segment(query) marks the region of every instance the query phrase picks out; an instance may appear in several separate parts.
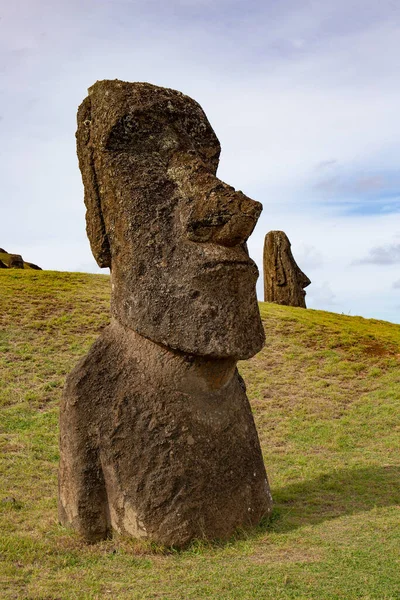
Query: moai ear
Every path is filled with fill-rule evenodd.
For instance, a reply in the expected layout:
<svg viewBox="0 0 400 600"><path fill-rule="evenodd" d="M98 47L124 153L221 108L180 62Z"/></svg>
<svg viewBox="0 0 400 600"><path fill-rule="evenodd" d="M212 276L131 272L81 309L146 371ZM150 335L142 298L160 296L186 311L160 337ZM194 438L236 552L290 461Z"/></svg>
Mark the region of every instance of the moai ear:
<svg viewBox="0 0 400 600"><path fill-rule="evenodd" d="M281 241L278 237L275 249L276 254L275 257L276 281L277 286L282 286L286 284L286 274L282 258L282 248Z"/></svg>
<svg viewBox="0 0 400 600"><path fill-rule="evenodd" d="M82 103L79 108L77 118L78 126L76 134L79 165L81 171L84 188L84 200L86 207L86 229L93 255L96 261L100 267L111 267L111 256L109 242L102 213L99 189L95 168L93 148L91 144L91 100L88 96Z"/></svg>

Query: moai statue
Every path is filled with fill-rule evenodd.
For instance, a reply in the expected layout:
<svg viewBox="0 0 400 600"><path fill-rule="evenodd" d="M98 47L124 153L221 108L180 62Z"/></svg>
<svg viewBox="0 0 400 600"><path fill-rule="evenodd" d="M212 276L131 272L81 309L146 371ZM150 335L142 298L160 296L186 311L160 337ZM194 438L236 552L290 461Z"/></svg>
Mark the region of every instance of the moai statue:
<svg viewBox="0 0 400 600"><path fill-rule="evenodd" d="M294 259L291 250L291 244L286 234L282 231L271 231L265 236L263 261L264 279L264 302L274 302L279 304L306 308L304 288L310 285L311 281L299 268Z"/></svg>
<svg viewBox="0 0 400 600"><path fill-rule="evenodd" d="M9 268L20 269L24 269L24 263L21 255L15 254L10 254L9 257Z"/></svg>
<svg viewBox="0 0 400 600"><path fill-rule="evenodd" d="M243 381L236 368L237 360L251 357L263 347L264 334L254 289L259 270L247 254L246 242L261 212L261 205L216 178L220 144L199 104L179 92L143 83L97 81L78 110L77 149L85 191L87 233L98 265L111 268L111 322L67 379L62 400L60 422L59 521L72 526L89 541L100 540L114 532L181 547L195 538L227 538L239 527L253 526L271 511L272 502L256 430Z"/></svg>

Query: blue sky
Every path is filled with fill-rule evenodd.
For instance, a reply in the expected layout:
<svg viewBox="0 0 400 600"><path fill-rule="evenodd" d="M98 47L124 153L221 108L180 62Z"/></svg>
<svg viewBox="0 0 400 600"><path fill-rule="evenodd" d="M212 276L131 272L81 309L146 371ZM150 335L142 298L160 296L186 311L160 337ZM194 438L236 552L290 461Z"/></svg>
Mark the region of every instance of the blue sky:
<svg viewBox="0 0 400 600"><path fill-rule="evenodd" d="M327 1L181 0L95 0L0 0L0 107L2 204L0 246L48 269L97 271L85 234L83 193L75 152L75 111L94 80L107 78L149 82L178 89L200 101L222 144L219 177L264 204L263 214L249 244L251 254L261 267L263 237L270 229L282 229L289 235L296 260L312 281L306 298L310 307L400 322L400 43L400 5L397 1L346 0ZM262 297L262 278L258 294Z"/></svg>

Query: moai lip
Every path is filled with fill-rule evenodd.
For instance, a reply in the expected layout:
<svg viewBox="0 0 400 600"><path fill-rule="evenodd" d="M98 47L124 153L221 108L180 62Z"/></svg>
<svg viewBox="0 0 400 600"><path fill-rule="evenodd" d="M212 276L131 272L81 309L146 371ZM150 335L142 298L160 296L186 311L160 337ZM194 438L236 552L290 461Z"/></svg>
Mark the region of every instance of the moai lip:
<svg viewBox="0 0 400 600"><path fill-rule="evenodd" d="M216 177L221 145L199 104L179 92L143 83L97 81L78 110L77 150L85 193L87 232L98 265L111 268L111 323L67 378L61 406L60 427L59 511L61 523L75 527L89 542L102 539L113 532L150 539L168 545L183 546L195 538L228 538L237 528L255 525L271 511L272 501L255 426L242 379L236 368L237 360L251 357L262 348L265 339L254 288L259 273L245 246L263 207Z"/></svg>

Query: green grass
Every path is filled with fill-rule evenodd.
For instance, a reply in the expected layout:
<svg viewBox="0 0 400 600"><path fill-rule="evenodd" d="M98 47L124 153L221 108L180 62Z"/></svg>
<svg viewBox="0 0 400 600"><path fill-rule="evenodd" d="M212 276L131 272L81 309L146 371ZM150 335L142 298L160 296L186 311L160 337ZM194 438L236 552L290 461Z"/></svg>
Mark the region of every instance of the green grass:
<svg viewBox="0 0 400 600"><path fill-rule="evenodd" d="M228 543L195 543L186 551L176 552L134 540L116 539L90 546L57 523L58 405L65 376L108 322L109 281L107 276L70 273L0 270L0 453L0 598L33 600L80 599L252 599L379 600L400 599L400 471L399 454L400 370L400 326L373 320L268 304L260 304L267 337L265 349L253 359L240 364L256 420L275 505L271 521L250 532L240 532Z"/></svg>

